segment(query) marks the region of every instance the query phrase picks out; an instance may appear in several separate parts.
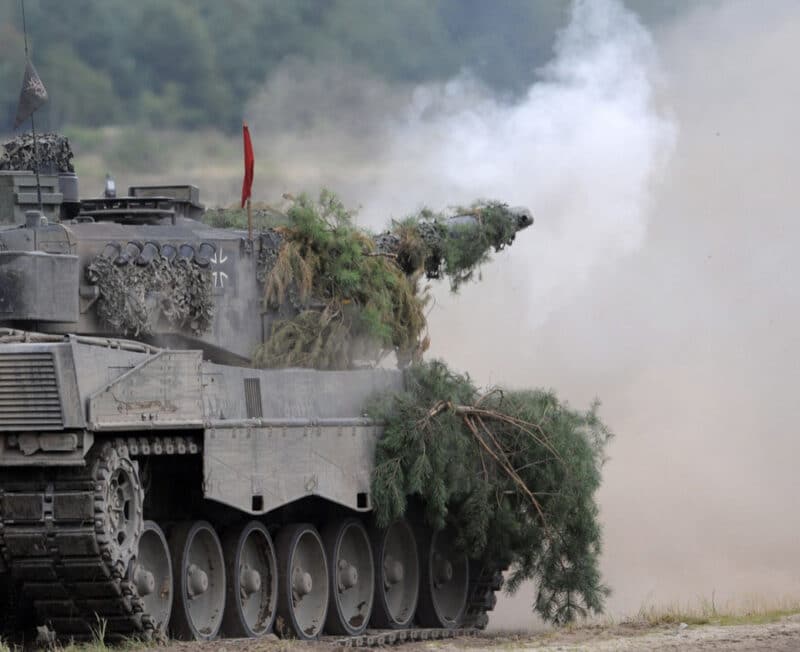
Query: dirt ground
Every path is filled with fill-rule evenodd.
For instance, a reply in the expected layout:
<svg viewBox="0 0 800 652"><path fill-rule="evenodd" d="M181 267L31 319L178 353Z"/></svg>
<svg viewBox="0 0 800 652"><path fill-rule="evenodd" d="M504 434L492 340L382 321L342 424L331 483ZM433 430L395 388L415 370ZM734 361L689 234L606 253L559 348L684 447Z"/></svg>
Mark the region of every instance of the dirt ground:
<svg viewBox="0 0 800 652"><path fill-rule="evenodd" d="M683 650L752 652L770 650L786 652L800 650L800 613L770 624L717 626L713 625L655 627L628 625L578 627L539 634L523 635L491 634L433 642L407 644L394 648L401 652L493 652L499 650L522 652L545 651L582 651L590 652L654 650L659 651ZM270 640L228 640L203 644L195 643L174 643L158 649L164 652L328 652L339 649L333 641L313 643Z"/></svg>

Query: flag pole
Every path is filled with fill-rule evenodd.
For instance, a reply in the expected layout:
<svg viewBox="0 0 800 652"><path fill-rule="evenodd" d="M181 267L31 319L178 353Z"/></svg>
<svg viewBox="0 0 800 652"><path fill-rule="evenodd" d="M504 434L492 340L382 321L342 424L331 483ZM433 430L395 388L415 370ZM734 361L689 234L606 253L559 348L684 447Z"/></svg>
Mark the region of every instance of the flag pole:
<svg viewBox="0 0 800 652"><path fill-rule="evenodd" d="M36 180L37 196L39 211L43 213L43 206L40 180L39 165L38 148L33 113L31 116L31 122L33 139L34 155L34 169Z"/></svg>
<svg viewBox="0 0 800 652"><path fill-rule="evenodd" d="M34 169L36 180L37 196L39 211L43 213L43 205L40 181L39 164L38 149L34 117L33 113L31 113L31 122L33 143L34 155ZM21 4L24 42L26 61L29 59L29 55L24 0L20 0Z"/></svg>
<svg viewBox="0 0 800 652"><path fill-rule="evenodd" d="M253 239L253 226L252 213L251 200L248 196L247 203L247 209L248 231L248 239L251 243Z"/></svg>

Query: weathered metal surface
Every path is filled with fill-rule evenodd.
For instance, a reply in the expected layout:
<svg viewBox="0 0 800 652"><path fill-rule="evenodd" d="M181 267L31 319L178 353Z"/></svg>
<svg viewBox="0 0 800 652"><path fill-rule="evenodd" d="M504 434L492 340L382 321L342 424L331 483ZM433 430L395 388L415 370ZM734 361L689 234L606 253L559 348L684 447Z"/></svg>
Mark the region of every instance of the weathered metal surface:
<svg viewBox="0 0 800 652"><path fill-rule="evenodd" d="M269 419L290 418L310 419L333 418L354 418L362 416L367 401L376 394L392 389L401 389L404 375L398 370L375 369L346 371L321 371L304 369L265 370L203 363L203 381L205 413L209 419L239 419L253 417L247 411L245 384L248 380L257 380L263 418Z"/></svg>
<svg viewBox="0 0 800 652"><path fill-rule="evenodd" d="M0 319L60 322L77 322L79 311L78 281L79 265L78 256L59 255L36 252L2 251L0 255Z"/></svg>
<svg viewBox="0 0 800 652"><path fill-rule="evenodd" d="M199 219L205 208L199 201L199 187L189 184L177 185L133 186L129 188L129 196L138 198L157 197L169 197L172 203L172 208L177 216Z"/></svg>
<svg viewBox="0 0 800 652"><path fill-rule="evenodd" d="M319 496L357 511L367 511L372 508L369 499L370 482L378 427L374 425L315 426L310 424L303 426L217 427L206 430L204 445L204 484L205 496L250 514L262 514L306 496ZM259 505L261 509L253 509L253 505Z"/></svg>
<svg viewBox="0 0 800 652"><path fill-rule="evenodd" d="M83 408L80 404L75 369L70 344L7 344L0 349L0 431L10 432L54 430L83 428L85 424Z"/></svg>
<svg viewBox="0 0 800 652"><path fill-rule="evenodd" d="M375 443L380 433L380 428L361 415L369 399L377 393L402 387L403 374L396 370L368 370L344 372L327 372L300 369L286 370L260 370L229 367L207 363L203 367L204 403L207 424L204 462L205 496L251 514L264 513L305 496L319 496L358 511L370 510L369 487ZM253 391L258 391L261 419L252 416ZM252 389L249 405L246 384ZM253 504L262 506L254 511Z"/></svg>
<svg viewBox="0 0 800 652"><path fill-rule="evenodd" d="M58 385L54 359L51 351L24 353L0 353L0 429L13 431L26 430L63 429L62 405Z"/></svg>
<svg viewBox="0 0 800 652"><path fill-rule="evenodd" d="M193 435L179 436L165 436L151 435L121 438L114 438L114 445L119 448L126 448L131 456L140 457L181 455L195 455L201 452L202 448L201 438Z"/></svg>
<svg viewBox="0 0 800 652"><path fill-rule="evenodd" d="M104 431L202 427L204 419L201 391L201 354L197 351L162 351L146 359L137 366L126 372L89 398L88 417L90 429L96 432Z"/></svg>
<svg viewBox="0 0 800 652"><path fill-rule="evenodd" d="M30 171L13 171L3 168L0 161L0 224L11 225L21 225L25 223L25 213L28 209L39 209L36 187L36 176ZM40 184L42 195L43 212L48 219L53 220L58 217L63 196L59 191L58 175L40 174Z"/></svg>

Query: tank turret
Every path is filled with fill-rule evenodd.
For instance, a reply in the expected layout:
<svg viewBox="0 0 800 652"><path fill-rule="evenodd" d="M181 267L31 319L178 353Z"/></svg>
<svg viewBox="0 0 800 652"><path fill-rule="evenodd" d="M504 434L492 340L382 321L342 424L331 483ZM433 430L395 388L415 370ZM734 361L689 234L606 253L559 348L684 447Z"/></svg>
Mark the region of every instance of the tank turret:
<svg viewBox="0 0 800 652"><path fill-rule="evenodd" d="M265 300L265 285L282 248L292 236L291 224L263 228L251 241L244 230L214 228L200 221L204 210L196 186L133 186L125 194L80 200L80 210L70 218L60 219L60 193L45 193L51 207L43 221L19 220L29 196L1 183L4 176L18 173L0 171L0 206L8 207L0 218L7 226L0 230L0 325L57 333L124 337L181 348L200 348L210 360L232 364L249 365L262 349L273 333L275 325L331 298L312 296L299 303L295 296L281 296L279 302ZM512 243L517 232L533 223L529 212L495 203L464 209L465 213L449 217L424 212L417 220L400 222L362 246L365 254L386 256L409 278L422 271L431 279L448 275L454 286L470 277L476 263L493 247L496 251ZM44 142L57 143L49 149L51 179L57 179L62 169L70 173L69 187L76 185L67 141L46 134ZM454 243L463 243L469 261L447 259ZM291 366L291 359L272 356L270 366ZM15 160L26 163L24 145L13 149ZM346 368L352 360L338 363L338 368ZM492 220L491 228L483 228L488 218Z"/></svg>

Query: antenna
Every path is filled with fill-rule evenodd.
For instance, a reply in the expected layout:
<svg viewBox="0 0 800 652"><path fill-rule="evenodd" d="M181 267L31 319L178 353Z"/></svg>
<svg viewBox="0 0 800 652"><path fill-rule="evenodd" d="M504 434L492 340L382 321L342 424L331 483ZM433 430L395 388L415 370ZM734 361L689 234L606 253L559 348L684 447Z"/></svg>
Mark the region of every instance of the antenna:
<svg viewBox="0 0 800 652"><path fill-rule="evenodd" d="M34 113L32 112L30 117L31 121L34 155L34 170L36 178L37 197L40 213L43 213L43 206L39 170L39 161L37 140L35 128ZM25 13L25 0L20 0L22 17L24 44L26 63L29 59L29 54L27 34L27 29Z"/></svg>
<svg viewBox="0 0 800 652"><path fill-rule="evenodd" d="M23 27L24 45L25 54L27 60L28 56L28 50L27 31L26 24L25 9L24 0L21 0L21 7Z"/></svg>

